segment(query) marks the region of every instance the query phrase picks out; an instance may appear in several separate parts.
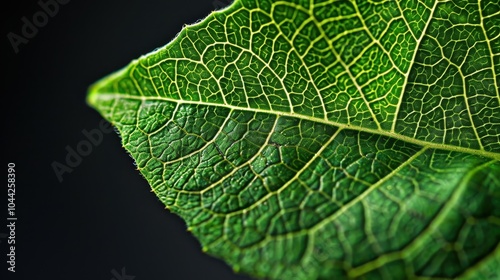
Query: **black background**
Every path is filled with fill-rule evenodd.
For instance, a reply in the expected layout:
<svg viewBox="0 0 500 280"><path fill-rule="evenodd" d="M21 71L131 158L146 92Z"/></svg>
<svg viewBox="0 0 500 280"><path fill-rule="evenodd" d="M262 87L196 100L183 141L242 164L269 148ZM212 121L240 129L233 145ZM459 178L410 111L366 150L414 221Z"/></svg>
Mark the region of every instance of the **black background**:
<svg viewBox="0 0 500 280"><path fill-rule="evenodd" d="M6 259L8 246L6 237L0 240L0 259L1 279L99 279L110 280L114 277L111 271L121 272L122 268L136 280L153 279L248 279L234 274L224 262L202 253L199 242L187 231L184 222L174 214L169 213L150 190L148 184L135 169L132 160L121 146L119 136L114 132L104 135L102 143L93 147L92 151L72 172L63 174L63 182L59 182L51 165L55 161L65 164L66 147L76 148L79 143L87 138L81 132L98 128L102 117L85 103L88 86L102 77L125 66L132 60L170 42L186 23L194 23L228 0L177 0L117 1L73 0L59 7L59 11L24 44L19 45L19 53L15 53L7 37L9 31L22 36L23 16L32 21L33 15L42 9L36 1L9 1L10 7L2 6L2 106L4 117L2 140L5 181L0 197L0 233L7 234L7 163L14 162L16 166L16 273L8 273Z"/></svg>

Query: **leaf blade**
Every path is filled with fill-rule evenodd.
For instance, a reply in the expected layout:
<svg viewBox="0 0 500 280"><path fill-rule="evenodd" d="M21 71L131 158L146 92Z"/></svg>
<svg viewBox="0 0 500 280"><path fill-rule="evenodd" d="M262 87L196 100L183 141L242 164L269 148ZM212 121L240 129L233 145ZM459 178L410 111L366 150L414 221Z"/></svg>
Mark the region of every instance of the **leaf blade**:
<svg viewBox="0 0 500 280"><path fill-rule="evenodd" d="M460 124L448 131L438 126L441 115L433 115L413 128L390 120L396 118L411 125L417 102L420 92L442 102L451 96L414 88L428 64L420 54L432 48L432 38L426 31L436 25L436 14L447 10L450 3L424 3L411 8L426 14L428 18L403 12L401 6L394 7L402 13L394 21L382 11L389 6L347 2L334 8L330 2L315 5L289 1L237 1L226 11L213 14L201 23L187 28L169 45L132 63L129 67L93 86L87 100L119 129L124 147L132 154L140 170L162 202L172 211L183 217L206 251L223 258L235 268L259 277L310 279L321 277L383 277L414 276L451 278L461 274L491 253L500 238L498 216L500 182L491 175L500 172L498 146L499 122L494 115L500 111L494 92L489 90L483 108L476 115L470 114L472 106L453 103L448 118ZM402 54L416 63L406 63L395 56L396 50L384 51L384 32L377 28L380 20L371 22L362 16L373 15L389 19L384 31L411 26L416 30L406 35L407 46L424 46ZM309 17L324 14L326 7L340 16L328 15L324 26L315 30ZM344 36L328 20L349 22L354 28ZM310 35L316 32L325 35L327 30L336 34L329 43ZM313 42L312 47L301 47L300 32L305 32ZM488 119L481 132L472 124L480 119ZM475 132L461 130L461 125L468 119ZM292 46L288 53L273 49L275 45ZM434 80L439 82L452 75L436 67L443 76ZM318 58L329 63L327 68L314 65ZM474 145L474 137L458 138L459 134L473 134L480 140ZM483 87L490 88L496 79L486 78ZM354 40L353 50L344 49L348 40ZM403 63L395 70L383 64ZM397 104L396 109L382 109L387 104ZM255 34L255 40L244 40L248 34ZM477 201L486 201L487 207L479 207ZM487 236L482 245L476 236ZM495 38L490 30L483 35ZM411 2L399 4L409 9ZM455 241L463 247L450 247ZM491 72L495 75L494 57Z"/></svg>

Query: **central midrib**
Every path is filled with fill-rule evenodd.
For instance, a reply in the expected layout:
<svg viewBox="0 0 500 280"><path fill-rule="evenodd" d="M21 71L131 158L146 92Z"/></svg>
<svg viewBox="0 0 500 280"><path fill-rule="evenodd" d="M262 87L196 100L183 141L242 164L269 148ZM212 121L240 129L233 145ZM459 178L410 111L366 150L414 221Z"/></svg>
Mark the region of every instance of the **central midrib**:
<svg viewBox="0 0 500 280"><path fill-rule="evenodd" d="M227 104L223 104L207 102L182 100L165 97L141 96L113 93L102 93L94 90L89 97L88 102L96 107L98 99L99 100L125 99L147 101L166 101L181 104L200 105L207 106L220 107L233 110L270 114L274 115L301 119L325 124L335 126L342 129L354 130L369 133L380 135L396 139L413 144L433 149L437 149L460 152L491 158L496 160L500 160L500 154L487 151L431 142L421 140L388 131L381 130L346 124L333 121L326 119L319 118L288 112L266 110L260 109L239 107Z"/></svg>

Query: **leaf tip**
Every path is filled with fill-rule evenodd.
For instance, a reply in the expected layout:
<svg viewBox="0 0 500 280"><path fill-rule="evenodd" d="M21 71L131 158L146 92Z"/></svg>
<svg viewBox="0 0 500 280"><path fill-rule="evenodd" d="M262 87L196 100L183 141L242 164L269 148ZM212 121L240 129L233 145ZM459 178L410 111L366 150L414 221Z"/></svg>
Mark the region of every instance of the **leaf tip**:
<svg viewBox="0 0 500 280"><path fill-rule="evenodd" d="M97 83L92 85L91 85L88 91L88 93L86 99L86 103L90 106L94 108L96 107L98 96L98 90L96 89L97 85Z"/></svg>
<svg viewBox="0 0 500 280"><path fill-rule="evenodd" d="M240 271L240 266L236 265L235 264L232 268L235 273L239 273Z"/></svg>
<svg viewBox="0 0 500 280"><path fill-rule="evenodd" d="M90 106L98 110L99 112L99 102L107 99L114 98L109 94L116 94L116 90L113 86L125 77L128 70L137 62L134 60L128 66L109 75L101 79L94 83L89 87L88 92L86 99L86 103Z"/></svg>

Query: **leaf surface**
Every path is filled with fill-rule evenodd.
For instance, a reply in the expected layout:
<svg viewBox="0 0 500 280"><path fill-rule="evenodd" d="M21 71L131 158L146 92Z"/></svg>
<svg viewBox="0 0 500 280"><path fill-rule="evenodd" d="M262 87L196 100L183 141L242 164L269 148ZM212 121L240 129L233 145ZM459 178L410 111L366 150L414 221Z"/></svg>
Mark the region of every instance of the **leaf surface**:
<svg viewBox="0 0 500 280"><path fill-rule="evenodd" d="M213 13L199 23L187 27L168 45L133 62L128 66L96 83L90 91L87 101L119 130L123 145L136 161L138 169L167 208L181 216L207 252L223 259L235 269L254 276L275 279L336 279L353 278L376 279L437 279L494 277L500 253L500 3L495 1L276 1L238 0L227 9Z"/></svg>

